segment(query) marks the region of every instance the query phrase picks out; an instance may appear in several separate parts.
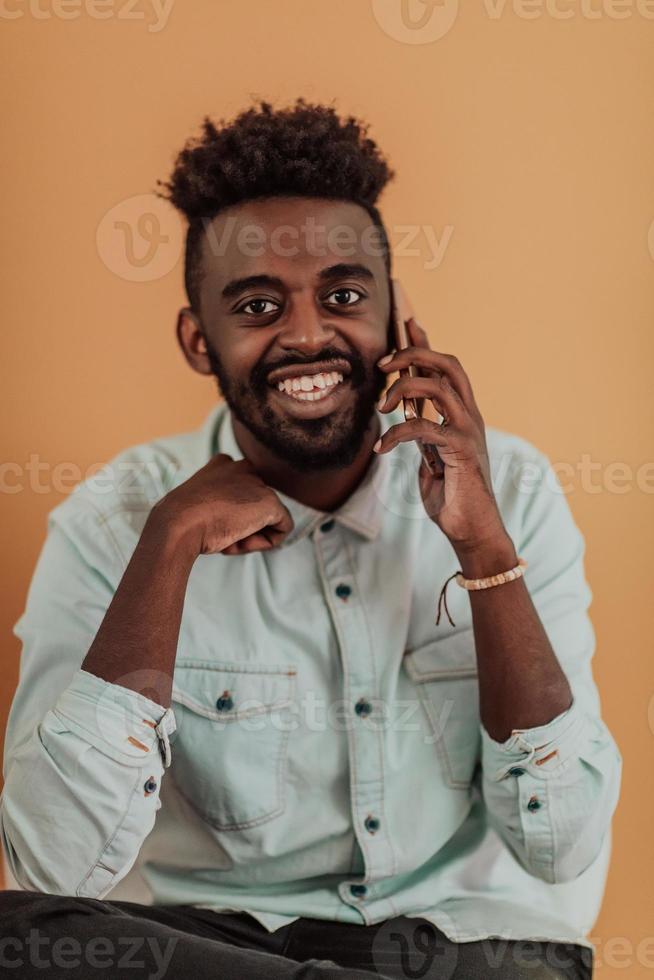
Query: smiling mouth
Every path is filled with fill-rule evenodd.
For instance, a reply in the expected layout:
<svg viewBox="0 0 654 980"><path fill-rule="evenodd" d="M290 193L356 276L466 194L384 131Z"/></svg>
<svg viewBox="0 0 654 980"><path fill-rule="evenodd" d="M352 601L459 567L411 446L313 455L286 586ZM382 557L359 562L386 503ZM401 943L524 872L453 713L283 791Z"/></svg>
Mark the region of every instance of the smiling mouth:
<svg viewBox="0 0 654 980"><path fill-rule="evenodd" d="M320 401L329 397L337 387L343 383L344 375L338 371L322 372L312 375L304 375L297 377L291 377L280 380L275 384L278 391L297 401Z"/></svg>

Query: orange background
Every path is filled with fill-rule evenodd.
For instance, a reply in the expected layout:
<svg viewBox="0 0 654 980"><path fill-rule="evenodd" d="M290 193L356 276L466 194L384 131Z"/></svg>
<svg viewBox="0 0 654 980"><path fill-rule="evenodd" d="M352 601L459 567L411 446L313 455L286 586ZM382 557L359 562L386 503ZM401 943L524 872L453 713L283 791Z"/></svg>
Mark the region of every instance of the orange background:
<svg viewBox="0 0 654 980"><path fill-rule="evenodd" d="M654 714L651 639L653 524L652 411L652 220L654 24L633 1L593 0L592 7L567 0L531 20L534 4L468 2L442 37L418 43L420 29L401 28L399 0L220 0L175 1L167 21L158 25L150 3L114 0L110 16L99 20L83 4L55 7L42 0L34 13L27 0L7 0L0 17L7 84L2 89L4 128L3 224L9 246L4 259L2 360L5 370L2 444L11 469L3 468L1 559L3 563L0 729L3 725L17 676L18 644L12 634L44 535L46 514L78 478L129 444L198 425L216 399L214 385L188 371L174 341L175 314L183 299L179 228L165 206L150 208L168 240L145 266L151 223L135 234L132 260L108 210L134 196L148 194L169 172L174 153L206 114L229 118L255 95L286 103L300 94L366 118L398 174L381 201L401 276L436 349L456 353L469 373L486 423L517 432L570 468L570 504L587 541L587 574L595 596L591 611L598 639L595 667L604 713L626 759L622 799L615 822L614 855L602 915L594 931L603 976L647 977L654 962L653 909ZM407 255L402 226L428 227L445 248L435 268L422 231ZM134 221L149 208L140 202L122 205L121 220ZM420 0L413 0L412 16L430 13Z"/></svg>

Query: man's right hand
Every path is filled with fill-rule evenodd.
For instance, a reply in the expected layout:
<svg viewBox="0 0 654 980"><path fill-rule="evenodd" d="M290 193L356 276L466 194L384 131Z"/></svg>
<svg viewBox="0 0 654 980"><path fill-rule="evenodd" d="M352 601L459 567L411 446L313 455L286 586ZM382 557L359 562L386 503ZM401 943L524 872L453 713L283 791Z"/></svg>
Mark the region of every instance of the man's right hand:
<svg viewBox="0 0 654 980"><path fill-rule="evenodd" d="M177 534L194 555L218 553L233 555L269 550L280 545L294 527L291 515L274 490L267 486L247 460L235 461L227 454L217 454L202 468L160 500L152 509L149 520Z"/></svg>

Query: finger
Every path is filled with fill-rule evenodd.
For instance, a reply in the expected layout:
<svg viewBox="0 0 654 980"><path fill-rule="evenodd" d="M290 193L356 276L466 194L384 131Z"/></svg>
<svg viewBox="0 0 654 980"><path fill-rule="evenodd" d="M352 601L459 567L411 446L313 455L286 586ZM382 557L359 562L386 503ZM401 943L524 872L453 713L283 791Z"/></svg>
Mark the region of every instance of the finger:
<svg viewBox="0 0 654 980"><path fill-rule="evenodd" d="M234 468L250 474L255 474L256 472L255 466L253 464L250 460L243 458L239 460L233 461ZM231 457L227 457L228 459Z"/></svg>
<svg viewBox="0 0 654 980"><path fill-rule="evenodd" d="M287 529L286 528L282 529L277 526L270 525L261 532L270 542L273 547L278 547L287 537L292 527Z"/></svg>
<svg viewBox="0 0 654 980"><path fill-rule="evenodd" d="M257 532L235 542L220 552L222 554L232 556L251 553L257 551L264 551L271 550L274 546L272 542L261 532Z"/></svg>
<svg viewBox="0 0 654 980"><path fill-rule="evenodd" d="M428 372L446 374L452 385L468 408L478 411L469 379L457 358L453 355L435 351L428 347L410 346L389 356L389 360L383 357L377 366L385 373L392 373L413 365Z"/></svg>
<svg viewBox="0 0 654 980"><path fill-rule="evenodd" d="M432 482L435 480L442 479L444 475L444 466L443 461L435 445L417 442L422 456L419 475L423 474L425 478Z"/></svg>
<svg viewBox="0 0 654 980"><path fill-rule="evenodd" d="M289 510L282 504L280 504L280 512L277 520L270 524L266 530L276 538L281 537L282 539L287 536L294 527L294 522Z"/></svg>
<svg viewBox="0 0 654 980"><path fill-rule="evenodd" d="M423 497L427 495L434 482L444 479L444 464L435 447L431 447L432 452L436 455L437 459L432 464L432 471L428 466L423 456L418 473L419 485Z"/></svg>
<svg viewBox="0 0 654 980"><path fill-rule="evenodd" d="M254 551L265 551L279 546L285 539L294 526L294 522L287 508L280 504L278 519L234 542L220 553L231 555L250 553Z"/></svg>
<svg viewBox="0 0 654 980"><path fill-rule="evenodd" d="M264 550L269 550L275 547L278 543L273 534L271 528L267 527L245 539L243 543L246 552Z"/></svg>
<svg viewBox="0 0 654 980"><path fill-rule="evenodd" d="M378 407L381 412L390 412L398 405L402 398L428 398L440 414L446 418L451 424L462 425L465 421L466 409L458 395L444 376L438 378L430 377L418 377L400 378L393 383L388 390L384 400L380 400Z"/></svg>
<svg viewBox="0 0 654 980"><path fill-rule="evenodd" d="M427 444L443 447L450 445L452 432L448 426L443 432L438 424L426 419L418 419L399 423L390 427L381 437L373 448L376 453L383 453L389 451L400 443L411 441L420 440Z"/></svg>

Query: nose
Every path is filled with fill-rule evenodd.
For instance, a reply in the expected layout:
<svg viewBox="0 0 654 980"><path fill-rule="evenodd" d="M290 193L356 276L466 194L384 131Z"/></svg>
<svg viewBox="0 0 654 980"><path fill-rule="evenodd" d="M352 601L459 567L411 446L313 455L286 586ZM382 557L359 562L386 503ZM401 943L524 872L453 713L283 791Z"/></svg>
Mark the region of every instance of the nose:
<svg viewBox="0 0 654 980"><path fill-rule="evenodd" d="M278 338L279 346L287 351L296 351L305 356L312 356L319 352L329 345L335 335L335 329L326 312L317 307L313 295L302 296L298 295L293 298L283 322Z"/></svg>

